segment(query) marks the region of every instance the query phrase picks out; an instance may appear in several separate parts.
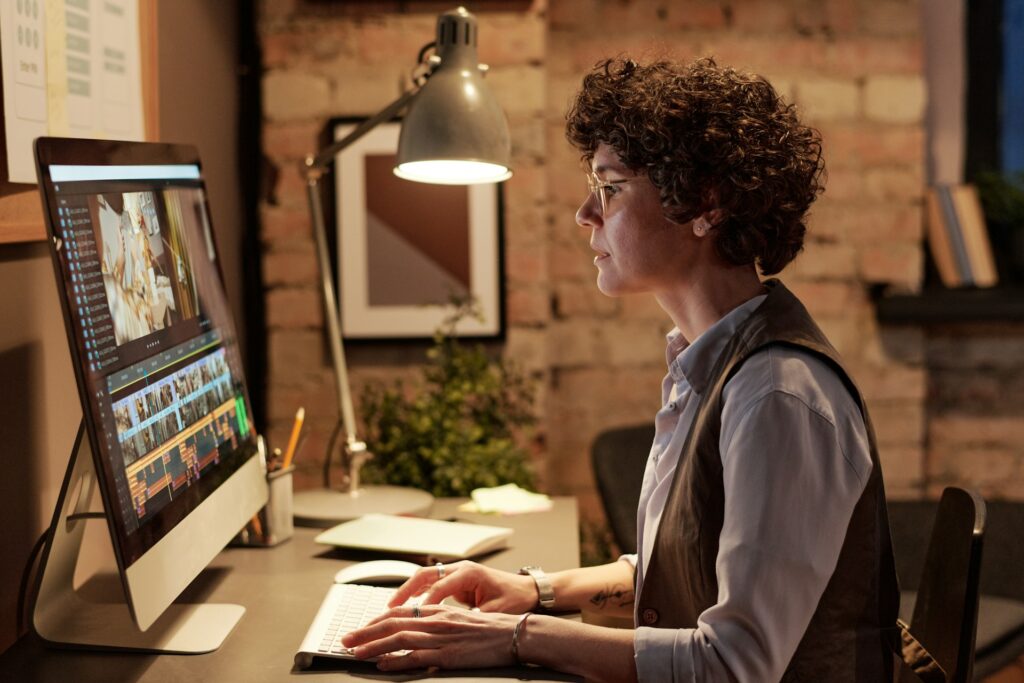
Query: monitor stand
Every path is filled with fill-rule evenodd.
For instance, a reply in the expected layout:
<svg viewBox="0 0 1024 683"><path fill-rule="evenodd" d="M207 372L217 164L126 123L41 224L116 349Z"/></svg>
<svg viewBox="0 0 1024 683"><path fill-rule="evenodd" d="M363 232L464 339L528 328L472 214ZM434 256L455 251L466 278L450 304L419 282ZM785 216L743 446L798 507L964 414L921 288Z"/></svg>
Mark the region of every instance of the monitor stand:
<svg viewBox="0 0 1024 683"><path fill-rule="evenodd" d="M36 633L49 644L61 647L122 650L164 653L197 654L217 650L245 611L243 606L223 604L171 604L149 629L141 632L136 625L122 587L116 603L100 603L87 601L74 590L73 579L88 518L98 516L87 511L96 485L95 467L90 445L82 423L79 429L67 471L56 506L49 537L44 551L38 592L33 611L32 625Z"/></svg>

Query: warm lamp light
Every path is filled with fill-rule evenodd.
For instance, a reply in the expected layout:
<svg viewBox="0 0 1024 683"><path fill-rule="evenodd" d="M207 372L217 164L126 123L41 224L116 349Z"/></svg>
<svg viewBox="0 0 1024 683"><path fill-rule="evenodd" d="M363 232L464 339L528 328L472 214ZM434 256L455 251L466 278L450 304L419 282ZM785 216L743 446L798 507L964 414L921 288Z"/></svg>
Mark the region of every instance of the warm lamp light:
<svg viewBox="0 0 1024 683"><path fill-rule="evenodd" d="M477 24L473 15L461 7L438 16L437 40L421 49L418 68L424 69L410 90L341 139L305 160L303 168L316 243L327 326L335 374L339 414L324 461L324 488L294 494L295 524L324 527L371 512L398 514L421 514L429 511L433 496L417 489L391 486L359 486L359 469L370 456L365 443L358 438L331 271L319 186L320 178L334 161L336 154L408 107L401 128L395 175L408 180L440 184L461 185L501 182L510 177L510 139L506 118L482 77L488 68L477 61ZM340 455L345 477L339 489L330 485L331 460L342 432L346 435Z"/></svg>

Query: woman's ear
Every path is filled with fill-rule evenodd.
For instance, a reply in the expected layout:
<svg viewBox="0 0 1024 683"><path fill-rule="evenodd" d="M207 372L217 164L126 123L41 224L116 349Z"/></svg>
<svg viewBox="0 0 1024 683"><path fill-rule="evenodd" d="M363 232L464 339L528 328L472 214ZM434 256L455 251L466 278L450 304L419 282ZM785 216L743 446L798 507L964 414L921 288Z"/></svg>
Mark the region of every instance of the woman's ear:
<svg viewBox="0 0 1024 683"><path fill-rule="evenodd" d="M726 213L724 209L718 208L707 211L704 214L704 218L714 227L720 224L725 217Z"/></svg>

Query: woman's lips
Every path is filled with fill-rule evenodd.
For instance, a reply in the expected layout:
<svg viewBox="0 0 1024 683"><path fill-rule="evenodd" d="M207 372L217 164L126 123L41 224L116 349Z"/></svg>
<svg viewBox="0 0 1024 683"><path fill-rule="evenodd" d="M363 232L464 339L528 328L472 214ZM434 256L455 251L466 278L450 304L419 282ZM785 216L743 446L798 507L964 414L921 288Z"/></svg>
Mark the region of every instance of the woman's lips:
<svg viewBox="0 0 1024 683"><path fill-rule="evenodd" d="M594 258L594 262L595 264L604 259L608 258L610 255L605 252L598 251L597 255Z"/></svg>

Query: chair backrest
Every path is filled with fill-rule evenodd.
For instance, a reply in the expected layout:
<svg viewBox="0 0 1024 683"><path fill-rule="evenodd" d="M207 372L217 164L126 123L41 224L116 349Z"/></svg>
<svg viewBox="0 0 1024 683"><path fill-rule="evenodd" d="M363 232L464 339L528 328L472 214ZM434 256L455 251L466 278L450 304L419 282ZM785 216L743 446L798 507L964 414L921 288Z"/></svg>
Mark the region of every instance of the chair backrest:
<svg viewBox="0 0 1024 683"><path fill-rule="evenodd" d="M654 438L654 425L639 426L611 429L599 434L592 447L592 465L601 500L615 540L621 551L625 553L636 553L637 545L636 528L637 510L645 466Z"/></svg>
<svg viewBox="0 0 1024 683"><path fill-rule="evenodd" d="M945 488L938 506L918 589L918 593L909 631L930 653L946 673L947 680L956 683L968 683L972 680L978 609L979 580L986 511L985 503L977 493L954 487ZM905 666L900 681L915 680Z"/></svg>

